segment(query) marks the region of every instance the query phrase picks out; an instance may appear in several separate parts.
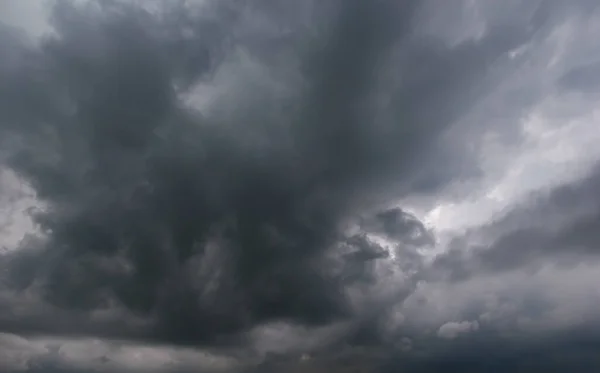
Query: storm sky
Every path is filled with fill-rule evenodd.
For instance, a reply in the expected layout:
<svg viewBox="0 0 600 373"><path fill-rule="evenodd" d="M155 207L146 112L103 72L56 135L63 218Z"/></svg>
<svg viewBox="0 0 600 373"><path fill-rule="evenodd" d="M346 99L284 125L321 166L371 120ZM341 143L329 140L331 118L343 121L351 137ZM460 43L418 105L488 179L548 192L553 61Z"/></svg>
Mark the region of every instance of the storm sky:
<svg viewBox="0 0 600 373"><path fill-rule="evenodd" d="M401 0L198 0L176 1L91 0L35 1L4 0L0 2L0 371L5 372L507 372L598 372L600 365L600 114L600 13L594 0Z"/></svg>

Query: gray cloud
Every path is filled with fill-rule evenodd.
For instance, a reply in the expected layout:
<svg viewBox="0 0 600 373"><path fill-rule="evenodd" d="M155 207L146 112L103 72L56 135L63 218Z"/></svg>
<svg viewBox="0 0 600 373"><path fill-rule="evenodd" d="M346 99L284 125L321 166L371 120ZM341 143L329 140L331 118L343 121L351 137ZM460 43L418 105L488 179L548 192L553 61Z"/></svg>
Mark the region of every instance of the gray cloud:
<svg viewBox="0 0 600 373"><path fill-rule="evenodd" d="M426 227L414 216L398 208L394 208L378 212L373 216L366 218L362 223L362 228L367 231L382 235L391 240L404 244L420 246L428 245L432 245L434 240L433 233L428 231Z"/></svg>
<svg viewBox="0 0 600 373"><path fill-rule="evenodd" d="M38 198L49 205L35 217L48 236L37 248L26 242L17 254L14 280L26 287L38 283L50 304L79 313L106 307L114 302L135 313L157 320L150 334L169 340L195 342L246 329L253 324L273 319L289 319L314 325L351 315L338 278L331 278L323 266L323 256L340 235L337 225L373 187L380 189L390 170L409 166L416 144L426 145L435 133L449 124L448 113L452 106L440 100L443 95L465 85L488 66L489 59L508 50L511 38L490 36L494 41L462 47L456 50L411 43L407 35L411 5L393 9L385 2L369 5L358 0L341 7L330 30L320 37L327 46L308 49L303 87L296 96L300 102L281 117L268 112L244 112L243 119L232 112L234 123L219 124L219 116L198 117L177 104L178 79L196 77L187 67L204 69L224 31L214 27L187 43L168 22L129 6L98 10L61 5L55 12L59 37L49 39L9 76L11 91L4 94L6 132L20 141L6 162L35 188ZM415 52L403 57L402 82L391 94L402 116L380 128L369 120L369 94L377 64L393 41L404 39ZM422 98L439 108L435 118L422 117ZM215 12L238 12L229 18L244 18L243 9L227 9L227 4L217 6ZM398 31L391 14L407 19ZM258 142L248 144L248 128L256 128L251 134ZM41 333L51 326L39 322L36 327ZM108 328L118 334L129 328ZM198 20L198 33L206 25Z"/></svg>
<svg viewBox="0 0 600 373"><path fill-rule="evenodd" d="M570 266L596 261L600 252L599 217L600 202L596 194L600 180L600 175L597 166L590 175L575 183L558 187L548 192L537 192L530 195L527 201L490 225L475 230L453 240L452 249L437 258L433 266L435 275L445 273L454 280L465 280L477 275L539 267L548 263ZM483 239L485 243L474 244L470 243L479 237ZM471 250L465 251L465 247Z"/></svg>
<svg viewBox="0 0 600 373"><path fill-rule="evenodd" d="M563 89L581 91L584 93L595 93L595 91L600 84L598 77L600 70L600 63L592 63L573 68L564 74L559 81L559 83Z"/></svg>
<svg viewBox="0 0 600 373"><path fill-rule="evenodd" d="M162 362L181 357L167 369L186 371L182 352L169 345L203 347L231 352L243 364L230 370L335 371L350 366L363 371L385 371L392 367L435 369L439 360L474 370L492 366L521 367L524 351L534 351L538 345L507 351L506 341L488 321L498 313L485 306L461 304L461 311L423 331L413 309L422 309L423 319L434 299L418 298L439 282L451 286L565 257L579 263L597 252L597 176L590 177L578 186L562 187L488 225L457 236L448 252L438 255L431 266L426 260L439 245L436 229L407 209L389 206L414 195L434 197L462 183L477 182L485 173L476 154L485 148L484 136L490 129L507 134L506 141L526 142L514 124L500 128L496 119L473 125L485 106L516 68L526 72L531 58L514 57L553 34L566 17L585 17L584 0L567 6L551 1L461 4L442 16L446 2L340 1L258 1L248 5L232 0L137 5L126 2L57 2L52 15L53 32L33 43L6 26L0 34L0 109L1 165L35 193L36 208L30 215L38 229L0 258L0 331L21 335L9 343L42 346L40 354L24 362L11 355L12 370L49 371L142 369L143 363L130 357L141 352L128 345L102 353L36 344L40 338L92 338L146 346L160 344L145 360ZM562 66L555 87L562 91L593 91L591 64ZM541 101L545 85L538 81L505 105L512 109L501 118L517 118ZM467 350L475 345L478 352L506 349L486 361ZM483 237L488 245L471 242ZM470 307L473 315L458 314Z"/></svg>

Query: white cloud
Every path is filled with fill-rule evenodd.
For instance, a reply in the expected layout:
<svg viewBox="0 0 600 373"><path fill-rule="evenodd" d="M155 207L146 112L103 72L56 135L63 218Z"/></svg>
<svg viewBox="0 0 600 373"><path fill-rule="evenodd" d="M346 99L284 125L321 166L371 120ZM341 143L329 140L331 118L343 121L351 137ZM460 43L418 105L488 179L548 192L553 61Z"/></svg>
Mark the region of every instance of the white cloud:
<svg viewBox="0 0 600 373"><path fill-rule="evenodd" d="M438 337L445 339L456 339L459 335L479 330L479 325L478 321L463 321L461 322L450 322L446 323L439 328L437 333Z"/></svg>
<svg viewBox="0 0 600 373"><path fill-rule="evenodd" d="M31 188L20 180L18 176L10 169L0 168L0 253L6 250L12 250L16 248L21 240L26 234L35 232L35 225L31 217L28 212L32 209L39 207L39 203L36 201L35 194Z"/></svg>

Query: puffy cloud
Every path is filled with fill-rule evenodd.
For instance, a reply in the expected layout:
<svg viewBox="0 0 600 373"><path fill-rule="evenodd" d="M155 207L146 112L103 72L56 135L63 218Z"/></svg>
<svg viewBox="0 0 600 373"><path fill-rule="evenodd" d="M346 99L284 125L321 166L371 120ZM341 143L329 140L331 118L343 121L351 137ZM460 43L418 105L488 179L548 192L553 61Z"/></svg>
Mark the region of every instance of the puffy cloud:
<svg viewBox="0 0 600 373"><path fill-rule="evenodd" d="M460 322L448 322L443 325L438 329L437 334L440 338L449 339L453 339L457 337L462 334L471 332L479 330L479 323L476 321L464 321Z"/></svg>

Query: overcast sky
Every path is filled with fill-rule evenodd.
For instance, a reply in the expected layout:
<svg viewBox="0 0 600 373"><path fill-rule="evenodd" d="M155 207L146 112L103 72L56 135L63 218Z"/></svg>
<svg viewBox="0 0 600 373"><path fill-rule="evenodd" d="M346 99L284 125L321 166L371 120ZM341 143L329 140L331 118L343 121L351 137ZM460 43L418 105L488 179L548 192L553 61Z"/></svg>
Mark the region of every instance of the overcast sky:
<svg viewBox="0 0 600 373"><path fill-rule="evenodd" d="M595 0L406 0L334 0L44 1L0 0L0 371L5 372L347 372L548 372L597 372L600 368L600 108L600 11Z"/></svg>

